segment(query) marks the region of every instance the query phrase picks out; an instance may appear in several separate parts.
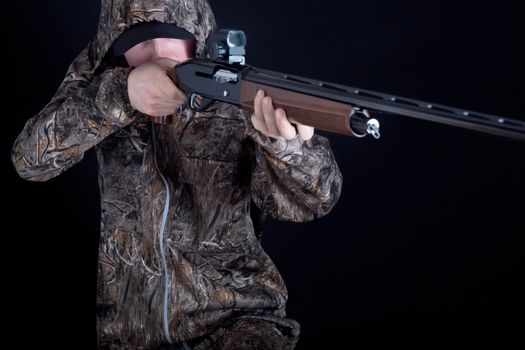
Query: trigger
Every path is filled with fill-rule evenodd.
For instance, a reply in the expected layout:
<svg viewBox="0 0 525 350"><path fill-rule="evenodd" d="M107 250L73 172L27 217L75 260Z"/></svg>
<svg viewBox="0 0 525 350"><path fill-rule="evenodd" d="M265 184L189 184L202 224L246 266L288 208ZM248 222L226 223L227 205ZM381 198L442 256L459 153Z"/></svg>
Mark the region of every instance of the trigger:
<svg viewBox="0 0 525 350"><path fill-rule="evenodd" d="M199 95L195 93L191 93L189 97L189 105L191 110L195 112L200 112L206 109L213 101L212 99L206 98Z"/></svg>

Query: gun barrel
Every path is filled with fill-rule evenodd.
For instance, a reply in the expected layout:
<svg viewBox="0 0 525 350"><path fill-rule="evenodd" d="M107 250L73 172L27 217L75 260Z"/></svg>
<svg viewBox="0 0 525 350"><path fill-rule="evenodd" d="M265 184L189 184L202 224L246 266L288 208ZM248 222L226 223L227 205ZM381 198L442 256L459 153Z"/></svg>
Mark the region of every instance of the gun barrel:
<svg viewBox="0 0 525 350"><path fill-rule="evenodd" d="M318 98L319 107L314 106L306 100L307 110L323 109L322 106L326 106L328 101L337 102L350 106L350 112L354 106L367 110L372 113L392 114L430 121L476 131L525 141L525 122L519 120L470 111L463 109L376 92L317 80L250 67L242 72L243 80L263 86L269 86L288 93L293 92L301 94L300 98L304 100L303 95L312 98ZM300 116L300 109L295 109L295 118L302 120L307 120ZM281 101L277 95L269 94L273 100ZM337 132L342 131L340 123L337 123ZM323 121L322 125L331 124ZM308 116L308 120L316 119ZM285 104L290 104L288 98Z"/></svg>

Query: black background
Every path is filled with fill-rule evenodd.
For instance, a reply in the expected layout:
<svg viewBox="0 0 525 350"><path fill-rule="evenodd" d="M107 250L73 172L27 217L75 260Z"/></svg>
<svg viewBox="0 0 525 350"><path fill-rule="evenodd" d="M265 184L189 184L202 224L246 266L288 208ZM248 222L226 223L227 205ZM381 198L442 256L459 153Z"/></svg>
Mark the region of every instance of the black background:
<svg viewBox="0 0 525 350"><path fill-rule="evenodd" d="M375 349L384 347L468 349L483 346L498 348L523 348L523 276L525 143L392 115L382 119L382 139L356 139L317 131L328 137L344 177L343 193L335 209L324 218L306 224L267 221L263 244L283 275L289 290L288 315L300 322L304 331L298 349L331 348ZM450 1L238 1L211 1L220 27L242 28L248 36L247 61L254 66L524 120L523 21L518 2L485 4ZM21 344L57 348L95 348L95 324L96 260L99 211L95 156L88 151L84 161L63 175L46 183L30 183L19 179L9 160L10 148L27 119L38 112L52 97L69 64L96 32L99 5L87 0L7 3L7 16L3 17L4 97L2 156L5 177L2 257L5 318L10 324L6 336Z"/></svg>

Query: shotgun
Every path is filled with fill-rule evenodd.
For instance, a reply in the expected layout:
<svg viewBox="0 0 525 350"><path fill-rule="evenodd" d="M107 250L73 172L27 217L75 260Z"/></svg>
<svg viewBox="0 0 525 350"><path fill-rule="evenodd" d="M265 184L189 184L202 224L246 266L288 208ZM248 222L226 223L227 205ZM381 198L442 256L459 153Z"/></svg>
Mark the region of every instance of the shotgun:
<svg viewBox="0 0 525 350"><path fill-rule="evenodd" d="M232 104L253 112L253 106L256 93L260 89L264 90L266 95L271 97L275 108L284 108L290 122L308 125L324 131L355 137L363 137L369 135L377 139L380 137L380 122L374 117L379 114L396 115L415 118L525 141L525 122L518 120L471 111L358 88L341 85L257 68L245 64L246 34L241 30L220 29L212 35L207 43L208 59L193 58L178 65L169 73L171 79L187 94L189 107L195 111L202 111L214 101L219 101Z"/></svg>

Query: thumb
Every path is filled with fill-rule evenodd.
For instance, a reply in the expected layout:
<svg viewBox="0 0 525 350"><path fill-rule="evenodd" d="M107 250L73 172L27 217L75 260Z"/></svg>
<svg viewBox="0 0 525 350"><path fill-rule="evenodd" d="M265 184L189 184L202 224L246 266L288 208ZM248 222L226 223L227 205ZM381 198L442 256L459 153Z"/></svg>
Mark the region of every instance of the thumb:
<svg viewBox="0 0 525 350"><path fill-rule="evenodd" d="M166 57L161 57L163 58L158 58L153 61L156 64L162 68L166 70L170 70L174 68L180 62Z"/></svg>

